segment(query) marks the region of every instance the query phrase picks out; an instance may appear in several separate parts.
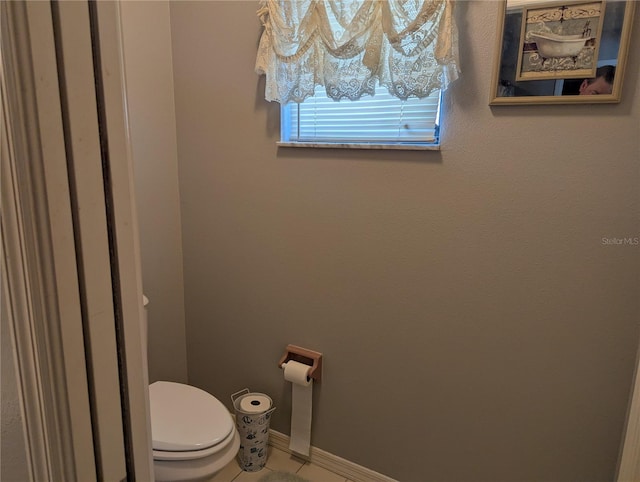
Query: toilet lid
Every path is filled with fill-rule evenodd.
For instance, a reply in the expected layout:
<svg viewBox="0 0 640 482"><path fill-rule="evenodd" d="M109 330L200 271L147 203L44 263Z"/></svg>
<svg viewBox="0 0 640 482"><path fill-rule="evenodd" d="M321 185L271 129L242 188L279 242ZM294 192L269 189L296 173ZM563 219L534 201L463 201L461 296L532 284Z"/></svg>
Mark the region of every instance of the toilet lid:
<svg viewBox="0 0 640 482"><path fill-rule="evenodd" d="M158 381L149 386L150 407L151 411L152 445L153 449L165 451L187 451L202 450L220 443L233 431L233 422L229 412L222 403L210 394L195 387L173 382Z"/></svg>

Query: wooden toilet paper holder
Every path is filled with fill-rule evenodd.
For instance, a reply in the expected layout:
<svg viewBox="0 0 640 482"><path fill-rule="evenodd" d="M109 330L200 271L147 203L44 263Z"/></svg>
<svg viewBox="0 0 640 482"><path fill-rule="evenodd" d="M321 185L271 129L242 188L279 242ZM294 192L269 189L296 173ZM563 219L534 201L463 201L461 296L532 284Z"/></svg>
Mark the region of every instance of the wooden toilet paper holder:
<svg viewBox="0 0 640 482"><path fill-rule="evenodd" d="M320 382L322 370L322 353L311 350L294 345L288 344L285 352L279 362L278 367L282 369L284 364L291 360L304 364L309 365L311 369L308 374L308 377Z"/></svg>

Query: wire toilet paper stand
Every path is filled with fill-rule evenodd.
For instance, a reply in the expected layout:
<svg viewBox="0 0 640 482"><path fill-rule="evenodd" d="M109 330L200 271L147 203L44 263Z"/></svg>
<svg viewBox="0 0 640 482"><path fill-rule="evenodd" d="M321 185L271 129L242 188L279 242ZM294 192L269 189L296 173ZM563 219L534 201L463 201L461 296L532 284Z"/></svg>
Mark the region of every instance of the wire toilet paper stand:
<svg viewBox="0 0 640 482"><path fill-rule="evenodd" d="M251 472L258 471L265 467L267 460L267 448L269 436L269 428L271 415L275 409L272 399L263 393L252 393L246 388L231 395L233 405L236 417L236 425L240 438L240 447L237 457L240 467L245 471Z"/></svg>

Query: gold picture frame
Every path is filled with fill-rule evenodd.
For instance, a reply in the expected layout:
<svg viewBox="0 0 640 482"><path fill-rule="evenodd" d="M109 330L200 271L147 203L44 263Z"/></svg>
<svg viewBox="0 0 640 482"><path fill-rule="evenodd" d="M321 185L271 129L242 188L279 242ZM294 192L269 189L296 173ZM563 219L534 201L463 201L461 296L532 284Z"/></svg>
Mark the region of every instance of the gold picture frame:
<svg viewBox="0 0 640 482"><path fill-rule="evenodd" d="M519 0L506 0L501 3L495 65L491 87L490 105L529 104L613 103L620 101L635 6L634 0L575 0L563 1Z"/></svg>

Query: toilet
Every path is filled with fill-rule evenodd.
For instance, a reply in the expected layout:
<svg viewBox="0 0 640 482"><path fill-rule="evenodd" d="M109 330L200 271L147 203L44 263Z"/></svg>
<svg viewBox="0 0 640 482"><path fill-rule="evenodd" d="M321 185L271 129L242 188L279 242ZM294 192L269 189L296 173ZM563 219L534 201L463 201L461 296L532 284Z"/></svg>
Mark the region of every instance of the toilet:
<svg viewBox="0 0 640 482"><path fill-rule="evenodd" d="M150 411L155 482L207 481L234 459L240 448L240 438L231 414L217 398L199 388L179 383L164 381L156 381L149 386ZM144 297L145 312L144 339L146 348L148 299Z"/></svg>

